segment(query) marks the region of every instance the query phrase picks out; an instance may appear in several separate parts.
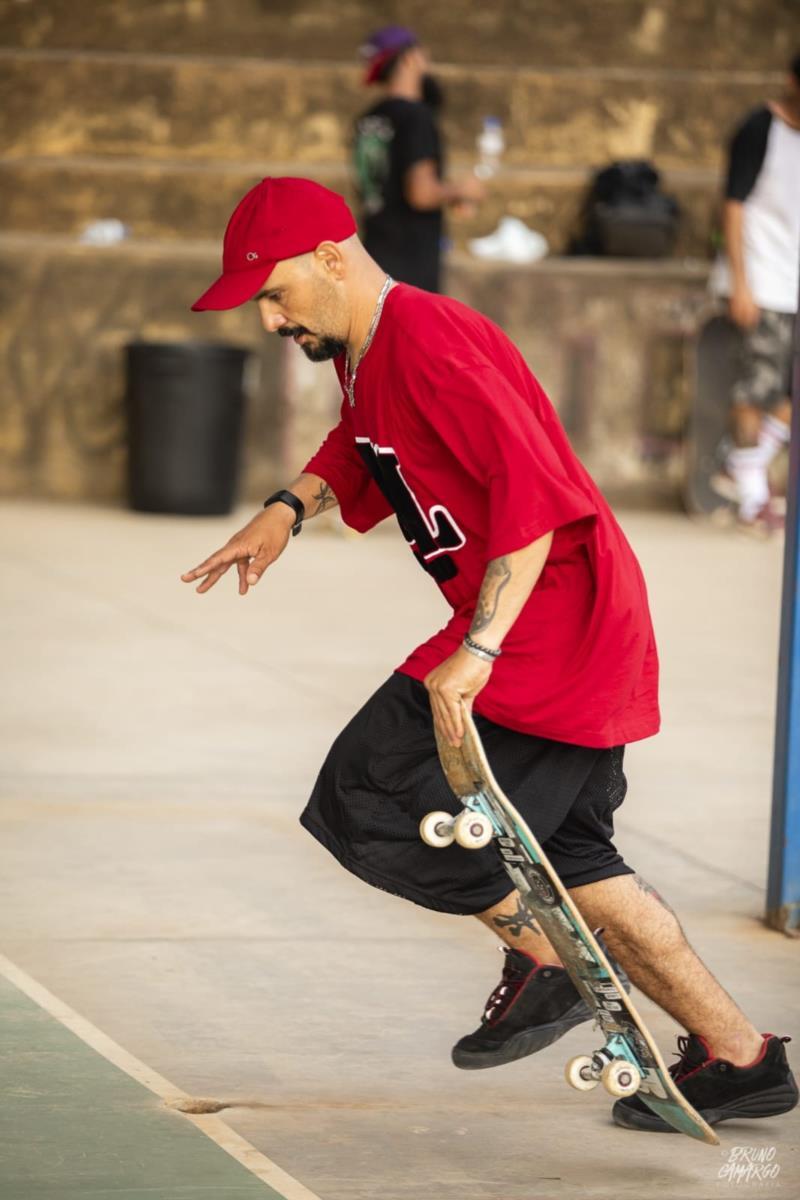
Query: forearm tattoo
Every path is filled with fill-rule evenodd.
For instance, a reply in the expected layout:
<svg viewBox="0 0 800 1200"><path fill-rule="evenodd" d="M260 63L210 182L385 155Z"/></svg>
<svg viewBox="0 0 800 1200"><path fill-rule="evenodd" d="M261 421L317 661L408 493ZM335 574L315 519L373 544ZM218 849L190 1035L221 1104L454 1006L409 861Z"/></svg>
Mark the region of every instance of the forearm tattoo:
<svg viewBox="0 0 800 1200"><path fill-rule="evenodd" d="M492 918L492 924L499 929L508 929L512 936L517 938L521 936L524 927L536 934L542 934L527 907L519 899L516 912L512 915L502 915Z"/></svg>
<svg viewBox="0 0 800 1200"><path fill-rule="evenodd" d="M637 874L634 874L633 879L637 886L644 894L652 896L658 903L674 916L676 916L673 909L654 887Z"/></svg>
<svg viewBox="0 0 800 1200"><path fill-rule="evenodd" d="M320 486L319 490L313 494L313 500L317 502L317 506L312 515L317 515L337 505L338 501L331 487L323 481Z"/></svg>
<svg viewBox="0 0 800 1200"><path fill-rule="evenodd" d="M471 634L479 633L491 623L496 614L501 593L511 578L512 572L509 556L501 556L491 561L488 565L479 596L470 630Z"/></svg>

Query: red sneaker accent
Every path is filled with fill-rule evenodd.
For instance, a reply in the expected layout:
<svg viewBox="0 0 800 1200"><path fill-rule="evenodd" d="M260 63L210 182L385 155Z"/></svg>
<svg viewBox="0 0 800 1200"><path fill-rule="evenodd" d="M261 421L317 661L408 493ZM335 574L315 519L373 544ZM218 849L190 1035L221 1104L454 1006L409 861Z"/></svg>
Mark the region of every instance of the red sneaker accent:
<svg viewBox="0 0 800 1200"><path fill-rule="evenodd" d="M776 1035L768 1033L762 1033L762 1045L759 1054L751 1061L745 1064L731 1064L737 1069L749 1069L757 1065L762 1062L767 1051L769 1040ZM720 1056L713 1055L709 1061L717 1061ZM710 1055L711 1051L704 1039L700 1038L708 1048ZM703 1066L708 1065L705 1062Z"/></svg>
<svg viewBox="0 0 800 1200"><path fill-rule="evenodd" d="M776 1035L766 1033L761 1035L763 1040L761 1049L758 1055L751 1062L746 1064L739 1069L748 1069L755 1066L764 1059L768 1046L769 1040Z"/></svg>

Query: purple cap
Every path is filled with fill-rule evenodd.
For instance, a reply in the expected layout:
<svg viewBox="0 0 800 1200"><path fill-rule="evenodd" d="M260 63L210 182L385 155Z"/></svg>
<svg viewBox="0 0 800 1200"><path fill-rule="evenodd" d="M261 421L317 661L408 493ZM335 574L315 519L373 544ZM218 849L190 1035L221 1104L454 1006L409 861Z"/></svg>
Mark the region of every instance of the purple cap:
<svg viewBox="0 0 800 1200"><path fill-rule="evenodd" d="M375 32L361 48L360 53L369 62L364 82L368 84L376 82L381 71L388 61L401 51L419 44L419 39L413 31L405 27L393 25L383 27Z"/></svg>

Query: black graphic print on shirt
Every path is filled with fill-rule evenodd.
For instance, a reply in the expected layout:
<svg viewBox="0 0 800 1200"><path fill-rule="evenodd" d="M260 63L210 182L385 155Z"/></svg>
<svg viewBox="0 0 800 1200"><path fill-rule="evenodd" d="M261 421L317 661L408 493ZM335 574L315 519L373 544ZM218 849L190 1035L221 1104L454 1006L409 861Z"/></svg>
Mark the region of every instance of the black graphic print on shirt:
<svg viewBox="0 0 800 1200"><path fill-rule="evenodd" d="M449 552L458 550L465 544L466 538L449 512L443 505L435 504L426 513L404 477L397 455L391 447L382 447L374 444L366 437L356 437L356 446L373 479L395 511L399 525L420 565L440 584L458 575L458 567Z"/></svg>

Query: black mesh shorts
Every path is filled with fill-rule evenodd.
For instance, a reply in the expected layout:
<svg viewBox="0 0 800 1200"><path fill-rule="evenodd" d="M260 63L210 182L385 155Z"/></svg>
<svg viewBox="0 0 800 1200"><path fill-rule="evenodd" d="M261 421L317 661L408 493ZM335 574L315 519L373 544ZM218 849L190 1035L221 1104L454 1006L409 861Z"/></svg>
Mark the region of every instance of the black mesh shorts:
<svg viewBox="0 0 800 1200"><path fill-rule="evenodd" d="M478 914L498 903L514 889L493 844L480 851L466 851L455 844L445 849L429 848L419 837L419 821L429 810L442 809L456 813L461 807L446 783L437 755L428 695L423 684L397 672L377 691L335 739L300 821L350 872L372 885L431 909L457 914ZM567 888L631 872L613 845L613 814L626 795L622 748L592 749L510 731L476 714L476 723L497 781L531 827Z"/></svg>

